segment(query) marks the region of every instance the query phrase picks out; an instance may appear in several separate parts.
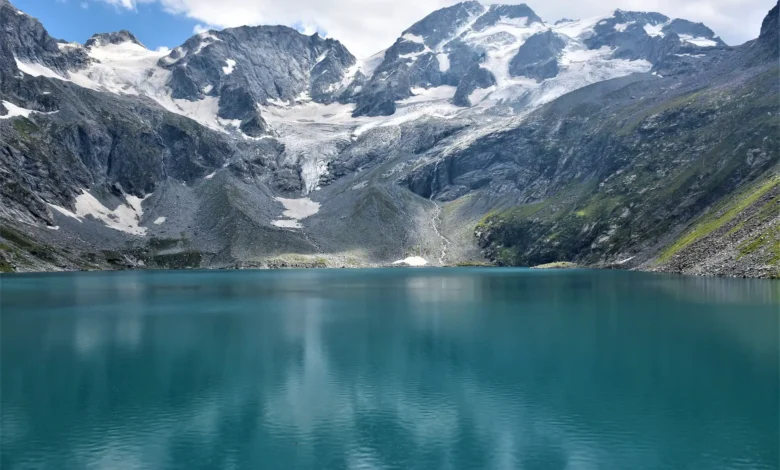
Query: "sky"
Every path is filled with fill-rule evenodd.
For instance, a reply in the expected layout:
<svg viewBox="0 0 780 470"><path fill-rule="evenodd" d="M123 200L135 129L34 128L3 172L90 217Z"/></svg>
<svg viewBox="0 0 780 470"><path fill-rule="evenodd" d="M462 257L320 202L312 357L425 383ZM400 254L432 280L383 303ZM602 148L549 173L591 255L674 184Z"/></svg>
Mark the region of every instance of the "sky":
<svg viewBox="0 0 780 470"><path fill-rule="evenodd" d="M11 0L16 7L38 18L53 37L84 43L94 33L127 29L150 49L177 47L194 33L208 29L260 24L285 24L308 34L315 32L340 40L356 57L367 57L390 46L404 29L434 10L456 3L452 0ZM615 9L659 12L674 18L682 18L706 24L731 45L741 44L758 36L762 20L777 0L577 0L526 0L530 7L548 23L563 18L582 18L608 15ZM501 3L522 3L518 1L507 0Z"/></svg>

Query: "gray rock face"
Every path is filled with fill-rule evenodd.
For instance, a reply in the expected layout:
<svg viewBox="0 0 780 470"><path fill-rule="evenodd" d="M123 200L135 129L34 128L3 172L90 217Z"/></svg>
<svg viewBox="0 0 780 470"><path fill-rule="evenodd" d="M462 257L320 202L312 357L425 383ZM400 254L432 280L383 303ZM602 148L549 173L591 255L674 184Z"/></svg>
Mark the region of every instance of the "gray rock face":
<svg viewBox="0 0 780 470"><path fill-rule="evenodd" d="M121 30L117 32L105 33L99 33L94 35L84 43L84 47L88 48L93 47L98 47L110 44L121 44L127 42L131 42L143 47L143 44L130 32L126 30Z"/></svg>
<svg viewBox="0 0 780 470"><path fill-rule="evenodd" d="M60 49L60 43L49 35L40 23L34 18L18 10L7 1L1 1L0 6L0 75L5 76L11 76L17 73L17 68L15 60L42 64L56 71L65 73L68 69L81 67L88 59L83 49Z"/></svg>
<svg viewBox="0 0 780 470"><path fill-rule="evenodd" d="M353 116L374 116L389 115L395 112L395 102L412 96L411 87L434 87L444 84L456 86L474 63L482 57L481 53L470 48L457 40L457 33L485 12L486 8L477 2L471 1L457 4L437 11L429 15L403 32L402 36L387 50L383 61L355 99L356 105ZM446 70L442 70L440 59L431 50L442 46L449 63ZM517 12L531 9L518 5Z"/></svg>
<svg viewBox="0 0 780 470"><path fill-rule="evenodd" d="M537 33L526 40L510 63L509 73L513 76L524 76L535 79L539 81L556 76L558 73L558 56L566 45L566 41L561 37L550 30L541 33Z"/></svg>
<svg viewBox="0 0 780 470"><path fill-rule="evenodd" d="M713 31L702 23L696 23L682 19L674 19L663 27L662 32L666 34L670 34L673 33L679 36L686 35L691 37L708 39L714 42L719 46L727 46L720 37L716 36Z"/></svg>
<svg viewBox="0 0 780 470"><path fill-rule="evenodd" d="M479 66L478 64L474 64L464 76L461 80L457 88L453 101L454 105L467 107L472 105L469 99L470 94L477 89L483 88L487 88L496 84L496 79L492 72Z"/></svg>
<svg viewBox="0 0 780 470"><path fill-rule="evenodd" d="M403 32L403 34L410 34L422 37L426 46L433 48L438 45L443 41L452 39L458 31L477 16L485 12L485 7L481 4L475 1L468 1L435 11Z"/></svg>
<svg viewBox="0 0 780 470"><path fill-rule="evenodd" d="M260 104L267 104L269 100L294 101L304 94L318 102L330 102L336 90L334 86L342 80L345 70L355 63L354 57L337 41L322 38L318 35L306 36L291 28L280 26L235 27L219 31L211 31L194 36L159 61L159 65L173 71L180 70L177 80L171 86L175 96L187 99L196 99L200 96L193 96L193 90L218 90L227 85L237 85L243 87Z"/></svg>
<svg viewBox="0 0 780 470"><path fill-rule="evenodd" d="M522 18L527 18L527 24L538 23L542 23L542 19L527 5L523 3L515 5L491 5L485 14L479 17L472 27L476 31L482 31L495 24L503 18L513 19Z"/></svg>
<svg viewBox="0 0 780 470"><path fill-rule="evenodd" d="M651 50L664 39L660 35L650 36L645 29L645 25L661 27L669 21L669 17L656 13L632 12L616 10L613 16L598 23L594 29L595 34L584 41L590 49L597 49L606 46L616 49L614 56L631 60L648 59L651 55Z"/></svg>
<svg viewBox="0 0 780 470"><path fill-rule="evenodd" d="M219 96L219 114L220 118L241 120L241 129L248 129L253 136L266 127L256 107L276 100L286 102L311 100L322 103L333 102L341 91L341 82L347 69L355 63L355 59L338 41L322 38L318 35L306 36L291 28L280 26L257 26L226 29L222 31L211 31L194 36L159 61L159 65L172 71L170 83L173 98L197 101L207 95Z"/></svg>

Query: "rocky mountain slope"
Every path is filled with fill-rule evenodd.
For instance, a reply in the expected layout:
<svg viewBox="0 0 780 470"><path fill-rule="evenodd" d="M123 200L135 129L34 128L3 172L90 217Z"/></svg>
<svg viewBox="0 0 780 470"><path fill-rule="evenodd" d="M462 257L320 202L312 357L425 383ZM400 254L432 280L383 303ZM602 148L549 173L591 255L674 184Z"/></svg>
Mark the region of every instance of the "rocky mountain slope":
<svg viewBox="0 0 780 470"><path fill-rule="evenodd" d="M438 265L468 263L532 265L565 260L590 265L709 274L770 277L778 275L776 194L780 139L777 6L768 14L758 40L730 48L706 26L654 13L618 11L599 18L546 23L527 5L485 5L468 1L435 12L408 28L391 47L369 58L355 59L341 43L280 26L241 27L198 34L172 50L150 51L128 31L98 34L82 45L52 39L38 21L0 0L0 270L108 269L134 267L369 266L402 261Z"/></svg>

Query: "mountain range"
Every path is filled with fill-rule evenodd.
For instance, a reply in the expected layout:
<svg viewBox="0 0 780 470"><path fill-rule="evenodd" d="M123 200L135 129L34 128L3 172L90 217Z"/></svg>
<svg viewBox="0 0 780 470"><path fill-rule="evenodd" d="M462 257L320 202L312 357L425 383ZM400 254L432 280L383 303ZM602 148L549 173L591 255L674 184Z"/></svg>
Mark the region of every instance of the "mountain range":
<svg viewBox="0 0 780 470"><path fill-rule="evenodd" d="M472 0L438 10L406 29L390 47L368 58L356 58L336 39L304 34L284 26L249 26L201 32L172 50L149 50L129 31L96 34L82 45L52 38L38 20L0 0L0 271L150 268L343 267L399 265L540 265L565 261L587 266L746 277L780 277L780 31L777 5L766 15L758 39L730 47L705 25L656 13L618 10L597 18L546 22L527 5L483 5Z"/></svg>

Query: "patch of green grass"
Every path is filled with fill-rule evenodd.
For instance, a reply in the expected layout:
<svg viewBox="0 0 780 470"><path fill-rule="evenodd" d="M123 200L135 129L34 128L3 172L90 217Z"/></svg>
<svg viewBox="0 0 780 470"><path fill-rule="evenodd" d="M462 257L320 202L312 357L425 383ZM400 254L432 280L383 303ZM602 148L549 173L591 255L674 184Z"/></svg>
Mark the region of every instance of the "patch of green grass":
<svg viewBox="0 0 780 470"><path fill-rule="evenodd" d="M21 118L14 119L13 124L16 131L23 135L28 136L32 133L37 132L40 128L34 123L26 118L21 117Z"/></svg>
<svg viewBox="0 0 780 470"><path fill-rule="evenodd" d="M767 249L768 253L767 264L776 264L780 263L780 226L774 226L769 228L751 240L747 240L738 246L739 253L739 257L750 255L762 249Z"/></svg>
<svg viewBox="0 0 780 470"><path fill-rule="evenodd" d="M32 239L20 232L5 226L0 226L0 237L12 243L21 249L42 260L52 262L56 261L54 254L55 251L53 247L36 243Z"/></svg>
<svg viewBox="0 0 780 470"><path fill-rule="evenodd" d="M712 219L706 219L696 225L673 244L663 251L658 260L661 263L665 262L685 248L711 234L731 221L765 194L780 184L780 176L774 176L743 194L737 197L721 215Z"/></svg>
<svg viewBox="0 0 780 470"><path fill-rule="evenodd" d="M25 250L30 250L36 248L37 246L30 238L19 232L6 226L0 226L0 237L1 237L10 242Z"/></svg>

